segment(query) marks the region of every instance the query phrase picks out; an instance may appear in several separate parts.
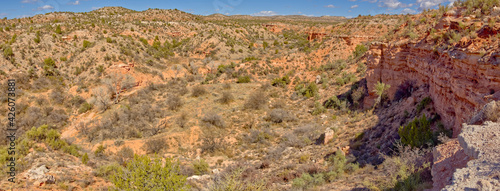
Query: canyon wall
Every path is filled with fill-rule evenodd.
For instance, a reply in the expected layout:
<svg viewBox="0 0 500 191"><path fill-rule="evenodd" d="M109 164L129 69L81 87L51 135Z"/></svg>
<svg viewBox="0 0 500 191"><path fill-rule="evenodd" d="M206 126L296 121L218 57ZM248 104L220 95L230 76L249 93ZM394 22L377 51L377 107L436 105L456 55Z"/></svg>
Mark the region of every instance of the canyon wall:
<svg viewBox="0 0 500 191"><path fill-rule="evenodd" d="M491 100L499 100L500 96L500 67L499 50L482 57L479 52L471 52L466 49L454 50L436 50L431 46L423 42L417 43L404 41L390 44L382 43L373 43L367 55L367 81L369 93L369 98L365 102L365 107L373 106L376 96L373 91L378 80L392 86L388 91L388 96L392 100L399 85L406 80L413 80L417 82L417 85L429 85L429 95L433 101L437 111L440 115L443 123L446 127L453 128L453 136L456 137L460 132L462 123L467 122L474 112L482 107Z"/></svg>

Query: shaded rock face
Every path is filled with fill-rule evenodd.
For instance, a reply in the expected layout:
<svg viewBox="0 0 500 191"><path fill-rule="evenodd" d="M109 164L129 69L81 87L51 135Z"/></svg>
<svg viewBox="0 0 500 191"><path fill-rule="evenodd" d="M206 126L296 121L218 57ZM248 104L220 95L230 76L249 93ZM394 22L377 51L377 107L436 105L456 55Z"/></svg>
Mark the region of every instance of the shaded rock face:
<svg viewBox="0 0 500 191"><path fill-rule="evenodd" d="M433 149L433 158L434 160L431 173L433 182L433 190L440 190L451 183L452 176L456 169L465 167L467 163L471 158L465 154L464 149L460 145L457 139L455 139L448 142L438 146Z"/></svg>
<svg viewBox="0 0 500 191"><path fill-rule="evenodd" d="M465 154L474 159L468 162L465 168L457 169L453 175L451 185L446 186L443 190L446 191L471 190L500 190L500 123L495 123L487 121L484 125L469 125L463 124L462 133L458 136L458 140Z"/></svg>
<svg viewBox="0 0 500 191"><path fill-rule="evenodd" d="M429 94L435 105L437 112L441 115L443 124L448 127L452 127L455 138L460 132L461 124L468 121L476 109L478 109L493 100L498 100L500 97L500 66L493 63L496 57L482 57L477 53L456 50L450 51L434 51L433 47L423 44L417 44L406 42L400 42L392 44L378 43L372 45L367 56L367 85L369 94L368 99L365 99L364 106L369 107L373 105L376 98L374 91L375 84L379 81L391 85L391 87L388 91L389 99L393 99L398 86L408 80L414 81L419 85L425 84L429 86Z"/></svg>

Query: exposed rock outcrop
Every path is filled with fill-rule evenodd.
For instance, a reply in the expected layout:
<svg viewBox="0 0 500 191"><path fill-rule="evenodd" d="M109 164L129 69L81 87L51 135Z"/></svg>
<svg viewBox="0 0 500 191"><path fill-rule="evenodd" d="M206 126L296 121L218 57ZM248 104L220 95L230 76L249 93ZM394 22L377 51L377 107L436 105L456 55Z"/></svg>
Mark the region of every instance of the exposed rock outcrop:
<svg viewBox="0 0 500 191"><path fill-rule="evenodd" d="M433 191L441 190L443 188L447 185L451 184L451 181L453 174L457 168L461 168L465 167L467 163L471 158L465 154L464 149L460 145L457 139L454 139L450 141L438 146L433 149L433 156L434 160L431 173L433 181Z"/></svg>
<svg viewBox="0 0 500 191"><path fill-rule="evenodd" d="M459 50L436 50L431 46L424 43L417 44L405 41L392 44L378 43L373 44L367 57L367 79L369 98L365 100L365 107L372 106L376 97L373 91L375 85L379 80L392 86L388 91L389 98L392 99L399 85L408 80L415 80L418 85L429 84L429 94L435 105L437 112L441 115L443 122L446 126L453 127L454 138L460 133L461 124L468 121L476 109L478 109L493 100L498 100L500 97L500 66L496 63L494 55L489 57L485 56L481 57L479 53Z"/></svg>
<svg viewBox="0 0 500 191"><path fill-rule="evenodd" d="M463 124L462 132L458 137L458 141L465 154L472 158L472 160L468 162L465 168L461 168L456 170L451 181L451 185L446 186L443 190L447 191L470 190L500 190L500 146L500 124L487 121L484 125L469 125ZM456 155L448 158L458 157L460 151L455 154ZM438 170L435 164L432 171Z"/></svg>

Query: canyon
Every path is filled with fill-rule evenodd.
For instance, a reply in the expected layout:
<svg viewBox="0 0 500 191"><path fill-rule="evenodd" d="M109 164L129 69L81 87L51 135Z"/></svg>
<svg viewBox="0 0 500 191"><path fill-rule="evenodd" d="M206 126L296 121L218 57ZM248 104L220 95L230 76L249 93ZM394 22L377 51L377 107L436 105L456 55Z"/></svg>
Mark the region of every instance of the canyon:
<svg viewBox="0 0 500 191"><path fill-rule="evenodd" d="M458 136L460 132L462 123L467 122L474 113L480 109L487 103L491 101L500 99L500 66L495 62L491 62L496 58L492 57L481 57L479 53L466 50L435 50L432 46L425 43L407 42L398 42L396 43L375 43L371 46L370 51L367 57L367 83L372 85L367 85L370 98L365 103L366 108L372 106L376 97L374 91L374 85L379 81L391 85L388 94L389 98L393 99L399 85L408 80L416 81L419 85L429 85L429 96L433 101L437 111L441 116L445 126L452 128L454 137Z"/></svg>

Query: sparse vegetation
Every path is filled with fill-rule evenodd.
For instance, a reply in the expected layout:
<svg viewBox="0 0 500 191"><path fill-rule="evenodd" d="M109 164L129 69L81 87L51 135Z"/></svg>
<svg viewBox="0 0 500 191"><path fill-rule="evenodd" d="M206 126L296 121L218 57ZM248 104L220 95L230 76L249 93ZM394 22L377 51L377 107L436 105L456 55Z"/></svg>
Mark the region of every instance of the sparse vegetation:
<svg viewBox="0 0 500 191"><path fill-rule="evenodd" d="M179 164L175 162L170 158L165 158L163 161L157 158L152 159L147 156L143 156L135 155L133 160L127 162L125 168L118 168L116 174L111 176L111 180L118 189L127 190L137 190L141 189L154 190L189 190L189 186L186 185L186 177L180 174L180 169Z"/></svg>
<svg viewBox="0 0 500 191"><path fill-rule="evenodd" d="M425 145L432 145L434 144L432 134L430 127L430 122L424 114L421 118L416 118L407 125L405 127L401 126L398 131L398 133L401 139L401 142L406 145L410 145L412 147L421 147Z"/></svg>

